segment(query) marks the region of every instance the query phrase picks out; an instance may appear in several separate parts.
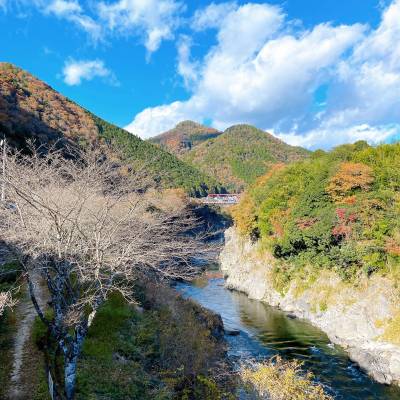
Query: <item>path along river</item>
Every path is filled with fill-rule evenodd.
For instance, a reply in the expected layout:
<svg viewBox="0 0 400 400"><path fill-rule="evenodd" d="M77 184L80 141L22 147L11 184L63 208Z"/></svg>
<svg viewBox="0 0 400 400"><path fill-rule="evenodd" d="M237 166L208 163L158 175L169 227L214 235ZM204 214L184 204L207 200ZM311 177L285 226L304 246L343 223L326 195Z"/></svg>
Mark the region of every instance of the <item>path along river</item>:
<svg viewBox="0 0 400 400"><path fill-rule="evenodd" d="M249 358L268 357L278 354L289 359L297 358L305 362L304 367L314 373L317 380L326 386L335 399L342 400L400 400L400 388L381 385L373 381L352 362L341 347L332 345L326 335L321 331L305 321L293 318L278 310L258 301L251 300L244 294L231 291L225 288L223 279L212 279L203 281L199 284L178 283L175 288L182 293L184 297L193 299L205 307L221 315L226 331L240 331L237 336L225 335L229 346L229 355L237 360Z"/></svg>

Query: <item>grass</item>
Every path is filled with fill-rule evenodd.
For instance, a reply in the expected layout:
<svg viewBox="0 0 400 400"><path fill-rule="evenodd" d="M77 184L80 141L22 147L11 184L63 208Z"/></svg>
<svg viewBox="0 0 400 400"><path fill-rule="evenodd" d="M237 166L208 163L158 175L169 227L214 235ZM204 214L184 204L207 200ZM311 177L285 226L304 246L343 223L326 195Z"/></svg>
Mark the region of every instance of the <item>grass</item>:
<svg viewBox="0 0 400 400"><path fill-rule="evenodd" d="M15 314L8 310L0 318L0 398L5 398L8 390L8 384L10 380L10 374L13 358L12 360L13 337L16 329L16 325Z"/></svg>
<svg viewBox="0 0 400 400"><path fill-rule="evenodd" d="M211 334L214 327L214 317L193 304L177 296L173 290L165 287L154 286L140 294L144 309L140 310L128 304L118 295L112 295L97 313L84 344L81 358L78 365L78 371L76 399L139 400L222 400L229 399L229 393L215 381L213 374L219 371L218 363L224 360L225 348L223 342L219 343ZM37 320L34 330L35 341L40 344L46 336L46 330L41 322ZM38 395L34 400L43 400Z"/></svg>
<svg viewBox="0 0 400 400"><path fill-rule="evenodd" d="M8 384L10 380L10 373L13 359L12 356L12 351L14 343L14 336L16 329L16 313L10 310L6 310L4 314L0 318L0 398L5 398L8 388ZM19 276L19 268L18 264L14 262L10 262L1 266L0 283L0 291L6 291L14 288L16 282ZM14 297L20 297L20 292L13 292Z"/></svg>

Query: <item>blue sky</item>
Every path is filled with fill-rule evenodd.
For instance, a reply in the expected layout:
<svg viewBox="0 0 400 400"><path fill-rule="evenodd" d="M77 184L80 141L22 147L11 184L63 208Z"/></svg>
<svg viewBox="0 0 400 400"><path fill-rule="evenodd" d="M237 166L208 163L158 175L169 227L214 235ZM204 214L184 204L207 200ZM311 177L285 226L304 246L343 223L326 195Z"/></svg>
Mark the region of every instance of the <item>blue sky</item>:
<svg viewBox="0 0 400 400"><path fill-rule="evenodd" d="M312 148L321 147L328 148L340 143L363 139L376 143L393 140L400 131L400 0L298 0L240 1L126 0L0 0L0 60L15 63L47 82L56 89L98 115L143 137L149 137L170 128L183 119L193 119L223 129L234 123L250 123L269 131L289 142Z"/></svg>

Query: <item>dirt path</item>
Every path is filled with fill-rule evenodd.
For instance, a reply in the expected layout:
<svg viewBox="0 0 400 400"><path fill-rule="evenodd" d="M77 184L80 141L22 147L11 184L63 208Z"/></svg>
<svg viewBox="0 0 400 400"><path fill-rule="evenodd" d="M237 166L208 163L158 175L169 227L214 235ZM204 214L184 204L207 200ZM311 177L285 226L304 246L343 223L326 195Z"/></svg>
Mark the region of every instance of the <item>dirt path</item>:
<svg viewBox="0 0 400 400"><path fill-rule="evenodd" d="M20 301L16 308L17 324L17 329L14 342L12 370L10 382L9 394L8 396L10 400L26 400L30 398L30 394L26 393L26 389L23 383L23 367L24 359L29 358L29 349L27 345L29 341L34 321L37 314L26 290L24 297ZM34 280L35 291L39 304L42 305L45 303L43 290L39 282L39 277L35 277Z"/></svg>

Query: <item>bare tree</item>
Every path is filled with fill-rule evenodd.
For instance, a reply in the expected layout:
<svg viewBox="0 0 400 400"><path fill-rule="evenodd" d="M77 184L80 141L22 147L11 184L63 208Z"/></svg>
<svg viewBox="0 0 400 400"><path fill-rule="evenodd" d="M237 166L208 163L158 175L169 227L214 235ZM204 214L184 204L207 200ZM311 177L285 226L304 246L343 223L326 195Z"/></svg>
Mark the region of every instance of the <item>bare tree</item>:
<svg viewBox="0 0 400 400"><path fill-rule="evenodd" d="M14 305L14 303L12 299L11 294L10 292L0 292L0 316L1 316L6 308Z"/></svg>
<svg viewBox="0 0 400 400"><path fill-rule="evenodd" d="M61 352L64 359L64 381L65 395L68 400L74 397L76 381L77 362L91 322L96 312L112 292L120 292L128 302L135 302L134 283L141 275L189 279L196 274L195 262L208 253L201 239L193 234L194 219L180 209L173 212L167 207L154 206L144 193L149 184L140 175L121 173L121 169L102 154L90 151L67 158L56 152L39 156L35 151L32 156L8 155L7 174L3 175L7 189L6 200L0 210L1 234L13 248L25 272L32 301L41 320L47 325L50 334L57 344L56 352ZM53 317L48 318L38 302L34 281L38 276L42 277L48 289Z"/></svg>

